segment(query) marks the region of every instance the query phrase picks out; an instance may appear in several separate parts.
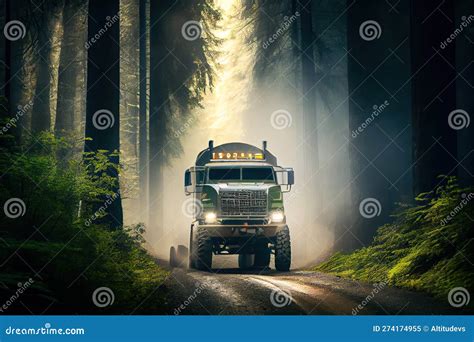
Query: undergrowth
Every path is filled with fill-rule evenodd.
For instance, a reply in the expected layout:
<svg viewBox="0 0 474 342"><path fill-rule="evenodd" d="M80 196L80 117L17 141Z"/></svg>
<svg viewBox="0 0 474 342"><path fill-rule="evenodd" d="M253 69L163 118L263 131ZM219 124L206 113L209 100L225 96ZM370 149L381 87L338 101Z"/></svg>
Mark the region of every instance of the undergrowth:
<svg viewBox="0 0 474 342"><path fill-rule="evenodd" d="M380 227L371 245L348 254L337 253L328 260L313 269L331 273L339 276L371 282L386 282L393 285L427 292L444 299L452 288L463 287L473 294L474 274L474 246L473 242L474 232L474 188L461 188L454 177L445 178L445 182L432 192L422 194L416 198L416 206L401 205L394 217L394 222Z"/></svg>
<svg viewBox="0 0 474 342"><path fill-rule="evenodd" d="M0 202L3 207L9 199L20 199L25 207L17 206L21 214L17 217L8 217L5 207L0 218L0 259L2 271L0 275L0 292L3 304L8 303L1 311L10 314L29 311L36 314L64 312L69 313L138 313L159 310L163 298L160 287L169 273L159 267L143 247L144 225L114 229L103 223L108 221L99 219L105 212L95 212L94 208L100 207L105 198L115 198L112 189L114 180L107 176L108 158L104 157L107 151L100 151L95 154L82 155L70 140L63 138L59 139L47 132L27 139L21 146L16 147L3 141L0 148L0 169L1 175ZM103 308L96 306L92 299L94 291L101 287L108 287L113 293L113 303ZM21 285L30 280L34 282L17 298L12 297ZM10 216L18 215L11 206ZM95 172L90 173L91 164Z"/></svg>

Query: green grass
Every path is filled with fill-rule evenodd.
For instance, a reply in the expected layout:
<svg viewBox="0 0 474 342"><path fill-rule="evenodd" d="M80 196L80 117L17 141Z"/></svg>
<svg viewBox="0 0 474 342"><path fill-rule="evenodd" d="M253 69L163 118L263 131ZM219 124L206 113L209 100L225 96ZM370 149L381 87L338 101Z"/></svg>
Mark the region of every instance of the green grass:
<svg viewBox="0 0 474 342"><path fill-rule="evenodd" d="M348 254L337 253L324 262L314 267L313 270L327 272L343 277L371 282L384 281L392 285L423 291L444 299L453 287L463 287L473 294L474 274L474 266L470 263L474 262L474 188L460 188L454 178L446 178L446 183L430 193L421 194L417 199L417 205L413 207L402 206L394 216L394 223L380 227L371 245ZM446 220L448 216L453 218Z"/></svg>

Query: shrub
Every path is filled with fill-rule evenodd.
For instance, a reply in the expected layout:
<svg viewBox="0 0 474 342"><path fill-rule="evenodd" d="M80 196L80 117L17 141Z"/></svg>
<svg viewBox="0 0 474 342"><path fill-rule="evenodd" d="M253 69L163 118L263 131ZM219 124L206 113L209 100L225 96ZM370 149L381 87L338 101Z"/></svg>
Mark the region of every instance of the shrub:
<svg viewBox="0 0 474 342"><path fill-rule="evenodd" d="M11 292L16 290L18 282L24 282L30 278L34 279L34 284L20 299L30 308L44 308L53 301L57 302L48 312L82 313L100 311L125 313L160 307L160 290L146 304L146 308L139 307L143 300L158 288L168 274L158 266L142 246L144 228L142 224L113 231L99 220L90 220L96 214L93 210L108 196L114 195L111 190L115 180L103 172L110 167L106 151L84 155L70 153L78 142L64 138L58 139L48 132L29 138L21 147L0 149L0 167L1 177L0 198L2 205L11 198L20 198L25 204L24 215L13 219L2 214L0 234L2 269L0 280L6 289L0 290L8 299ZM104 286L114 291L115 299L114 304L104 309L97 308L91 300L94 289ZM17 300L7 313L23 312L24 308Z"/></svg>
<svg viewBox="0 0 474 342"><path fill-rule="evenodd" d="M313 268L346 277L368 281L384 281L393 285L426 291L436 296L445 298L450 289L460 286L468 289L472 293L474 281L474 268L472 264L474 260L474 188L461 188L454 177L450 177L434 191L422 194L416 198L417 205L412 207L403 204L395 215L394 223L385 225L379 229L371 245L348 254L335 254L327 261Z"/></svg>

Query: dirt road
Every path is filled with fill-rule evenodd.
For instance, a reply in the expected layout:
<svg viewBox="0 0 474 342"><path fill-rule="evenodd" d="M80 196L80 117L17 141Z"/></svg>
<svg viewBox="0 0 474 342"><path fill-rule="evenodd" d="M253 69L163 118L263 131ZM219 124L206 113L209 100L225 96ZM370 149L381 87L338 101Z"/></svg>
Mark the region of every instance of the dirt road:
<svg viewBox="0 0 474 342"><path fill-rule="evenodd" d="M348 280L317 272L295 271L280 273L273 270L251 270L243 272L237 268L217 268L210 272L204 272L175 268L166 285L171 291L168 306L171 314L196 315L272 315L320 315L335 314L339 315L368 314L394 315L399 314L460 314L446 302L444 303L424 294L377 284L370 284Z"/></svg>

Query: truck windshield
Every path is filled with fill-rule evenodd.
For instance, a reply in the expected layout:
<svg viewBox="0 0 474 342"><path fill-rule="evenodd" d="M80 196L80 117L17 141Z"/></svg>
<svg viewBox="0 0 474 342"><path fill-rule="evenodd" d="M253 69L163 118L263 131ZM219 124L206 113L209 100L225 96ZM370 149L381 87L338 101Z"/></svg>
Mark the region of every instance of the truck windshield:
<svg viewBox="0 0 474 342"><path fill-rule="evenodd" d="M229 168L219 167L217 168L209 168L209 181L219 182L220 181L242 181L265 182L274 182L274 175L272 167L242 167L244 168L237 167Z"/></svg>
<svg viewBox="0 0 474 342"><path fill-rule="evenodd" d="M209 180L214 181L236 181L240 180L240 168L212 168L210 169L209 170Z"/></svg>
<svg viewBox="0 0 474 342"><path fill-rule="evenodd" d="M273 173L273 169L269 167L261 167L259 168L242 168L242 180L268 181L273 181L274 179Z"/></svg>

